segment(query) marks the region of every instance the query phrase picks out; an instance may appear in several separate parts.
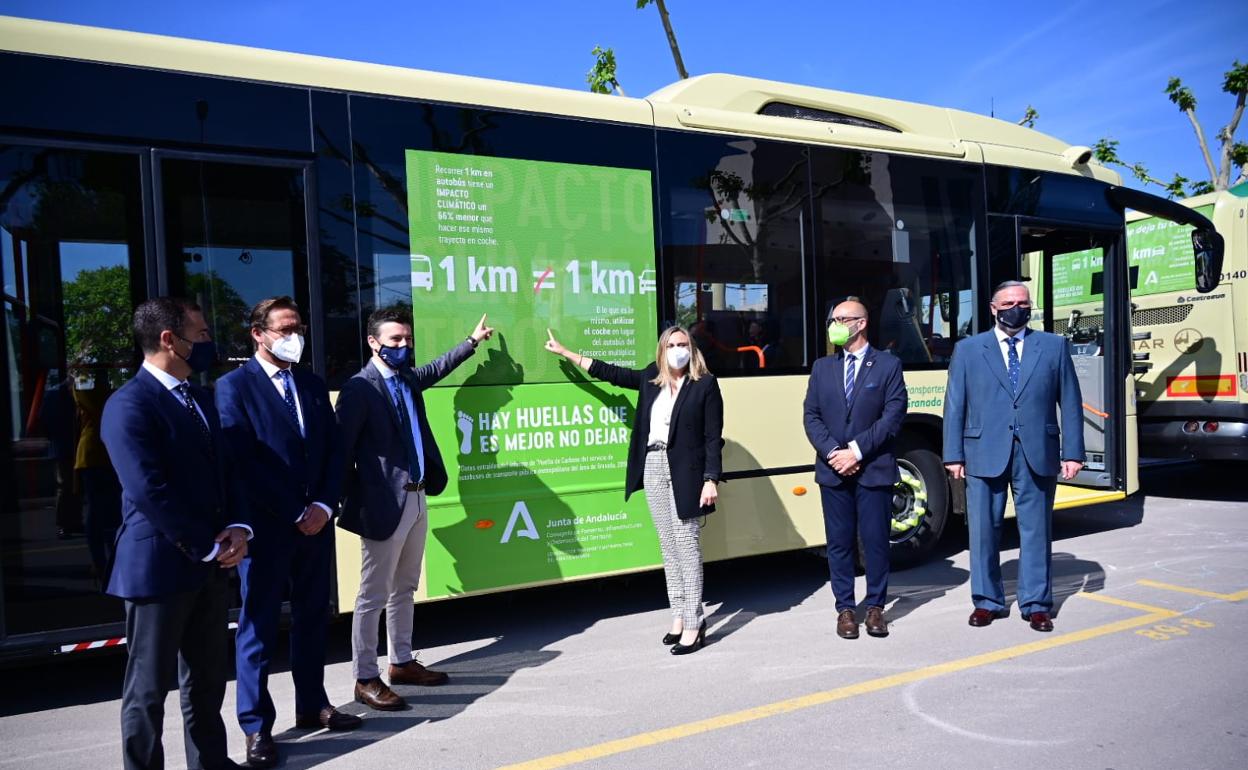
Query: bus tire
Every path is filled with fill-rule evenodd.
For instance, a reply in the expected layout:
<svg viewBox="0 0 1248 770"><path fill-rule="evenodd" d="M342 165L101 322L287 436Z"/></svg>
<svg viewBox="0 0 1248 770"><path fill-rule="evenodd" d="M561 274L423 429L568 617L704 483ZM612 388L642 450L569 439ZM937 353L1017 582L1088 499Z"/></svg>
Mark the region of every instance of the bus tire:
<svg viewBox="0 0 1248 770"><path fill-rule="evenodd" d="M949 516L949 488L944 467L939 456L925 444L903 438L898 447L896 458L901 478L895 487L890 520L890 563L896 567L912 566L925 560L941 539Z"/></svg>

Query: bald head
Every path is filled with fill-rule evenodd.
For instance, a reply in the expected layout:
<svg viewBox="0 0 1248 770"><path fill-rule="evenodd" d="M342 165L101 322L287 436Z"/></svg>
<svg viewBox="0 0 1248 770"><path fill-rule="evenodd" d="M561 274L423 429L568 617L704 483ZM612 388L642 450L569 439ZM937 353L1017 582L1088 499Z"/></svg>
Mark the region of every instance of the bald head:
<svg viewBox="0 0 1248 770"><path fill-rule="evenodd" d="M861 302L854 300L847 300L835 306L832 315L832 319L844 321L850 318L866 320L868 312L865 306Z"/></svg>

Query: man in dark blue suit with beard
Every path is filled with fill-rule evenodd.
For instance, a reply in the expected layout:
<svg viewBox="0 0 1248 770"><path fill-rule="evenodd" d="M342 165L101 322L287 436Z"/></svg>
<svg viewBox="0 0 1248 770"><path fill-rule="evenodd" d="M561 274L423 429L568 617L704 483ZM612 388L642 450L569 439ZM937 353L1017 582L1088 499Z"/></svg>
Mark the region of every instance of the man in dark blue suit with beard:
<svg viewBox="0 0 1248 770"><path fill-rule="evenodd" d="M908 401L900 361L890 353L874 349L867 341L868 311L859 301L848 300L837 305L829 315L829 341L842 346L840 353L817 360L812 370L804 406L805 430L816 451L816 478L822 497L831 584L836 602L838 635L849 640L858 637L854 592L854 557L857 541L861 539L866 565L866 630L870 636L885 637L889 630L883 612L888 590L892 487L900 478L891 448L907 410Z"/></svg>
<svg viewBox="0 0 1248 770"><path fill-rule="evenodd" d="M206 371L217 358L205 319L196 304L172 298L158 298L143 303L134 312L134 332L145 359L139 372L110 398L103 409L101 435L121 484L123 517L106 592L125 600L128 659L123 687L121 723L124 766L128 769L164 767L162 736L165 695L176 686L181 690L187 766L193 770L237 767L226 755L226 737L220 713L228 668L227 632L229 589L226 573L247 555L250 530L245 500L236 485L218 415L207 392L187 381L192 373Z"/></svg>
<svg viewBox="0 0 1248 770"><path fill-rule="evenodd" d="M334 709L322 684L335 548L331 520L339 496L343 465L343 447L325 383L311 371L294 366L303 355L304 329L297 305L289 296L262 299L252 310L249 323L256 356L218 381L215 394L224 430L249 497L258 536L254 548L240 566L242 597L236 652L238 721L246 737L247 763L254 768L275 766L279 755L271 734L277 714L266 684L277 646L282 600L288 591L291 609L290 660L295 687L295 723L298 728L348 730L361 726L361 718Z"/></svg>

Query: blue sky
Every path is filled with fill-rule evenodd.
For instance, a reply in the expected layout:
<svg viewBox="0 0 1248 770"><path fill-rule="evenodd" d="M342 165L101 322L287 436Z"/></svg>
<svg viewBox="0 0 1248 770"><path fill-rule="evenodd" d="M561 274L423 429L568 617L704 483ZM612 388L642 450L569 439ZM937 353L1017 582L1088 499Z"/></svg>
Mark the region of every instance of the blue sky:
<svg viewBox="0 0 1248 770"><path fill-rule="evenodd" d="M1122 158L1143 161L1156 176L1168 178L1176 171L1192 179L1208 178L1188 120L1166 99L1163 90L1169 76L1180 76L1199 99L1198 114L1210 139L1230 118L1234 99L1220 91L1222 75L1236 58L1248 62L1248 3L1229 0L1086 1L1065 3L970 2L954 5L895 0L888 3L838 3L825 0L717 1L667 0L690 74L726 72L936 104L1016 120L1030 103L1041 113L1037 128L1074 144L1091 144L1105 135L1119 140ZM630 96L644 96L677 78L656 9L635 10L635 0L480 0L476 2L327 2L323 0L216 0L212 2L105 0L0 0L0 13L179 36L584 90L594 45L615 47L622 85ZM1248 118L1236 134L1248 142Z"/></svg>

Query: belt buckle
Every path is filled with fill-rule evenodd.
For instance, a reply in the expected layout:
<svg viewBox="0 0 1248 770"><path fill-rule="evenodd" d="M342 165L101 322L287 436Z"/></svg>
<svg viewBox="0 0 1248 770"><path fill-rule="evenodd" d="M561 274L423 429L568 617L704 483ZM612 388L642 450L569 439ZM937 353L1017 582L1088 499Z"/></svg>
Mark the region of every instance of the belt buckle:
<svg viewBox="0 0 1248 770"><path fill-rule="evenodd" d="M415 483L409 482L404 484L404 491L422 491L425 487L425 483L422 479L422 481Z"/></svg>

